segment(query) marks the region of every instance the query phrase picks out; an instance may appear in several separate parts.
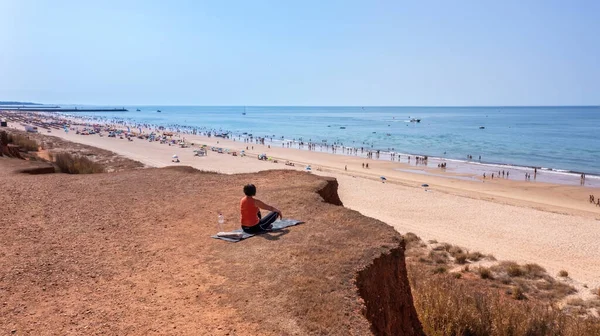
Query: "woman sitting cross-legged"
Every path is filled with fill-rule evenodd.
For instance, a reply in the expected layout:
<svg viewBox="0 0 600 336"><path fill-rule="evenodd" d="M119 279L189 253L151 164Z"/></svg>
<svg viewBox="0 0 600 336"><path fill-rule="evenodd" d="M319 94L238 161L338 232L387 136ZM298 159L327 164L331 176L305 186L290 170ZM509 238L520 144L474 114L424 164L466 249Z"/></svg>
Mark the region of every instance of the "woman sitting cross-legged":
<svg viewBox="0 0 600 336"><path fill-rule="evenodd" d="M253 184L249 184L243 187L244 194L247 195L242 198L240 203L241 213L241 223L243 231L247 233L256 233L270 231L273 222L275 222L278 217L282 218L282 214L281 211L254 198L256 194L256 188ZM260 216L260 209L263 209L271 211L269 214L262 218Z"/></svg>

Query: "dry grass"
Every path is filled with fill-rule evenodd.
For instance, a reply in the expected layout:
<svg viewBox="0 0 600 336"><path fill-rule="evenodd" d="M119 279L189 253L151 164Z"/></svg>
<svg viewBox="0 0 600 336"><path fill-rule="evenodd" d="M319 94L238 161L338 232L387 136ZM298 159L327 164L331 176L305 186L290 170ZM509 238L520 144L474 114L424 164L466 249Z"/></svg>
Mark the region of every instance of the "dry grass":
<svg viewBox="0 0 600 336"><path fill-rule="evenodd" d="M511 277L524 277L530 279L538 279L542 278L547 277L546 270L542 267L536 264L530 264L520 265L515 262L511 261L503 261L492 267L493 271L500 274L505 274Z"/></svg>
<svg viewBox="0 0 600 336"><path fill-rule="evenodd" d="M447 273L447 268L443 266L438 266L434 268L433 271L434 274L438 274Z"/></svg>
<svg viewBox="0 0 600 336"><path fill-rule="evenodd" d="M445 252L441 251L437 251L431 250L428 256L430 261L434 263L435 264L447 264L449 261L448 255Z"/></svg>
<svg viewBox="0 0 600 336"><path fill-rule="evenodd" d="M411 282L415 305L426 334L431 335L458 335L481 336L510 335L561 335L565 336L598 335L600 331L600 320L593 318L584 319L568 315L550 306L531 301L522 301L524 295L520 287L513 287L509 295L518 300L508 299L496 290L492 290L485 286L476 286L470 281L465 281L446 274L441 274L433 276L424 272L422 267L417 264L411 264L409 268L409 278Z"/></svg>
<svg viewBox="0 0 600 336"><path fill-rule="evenodd" d="M104 167L101 165L85 157L81 156L72 155L68 153L59 153L52 156L53 160L60 170L61 172L71 174L85 174L100 173L104 172Z"/></svg>
<svg viewBox="0 0 600 336"><path fill-rule="evenodd" d="M486 267L479 267L477 270L477 272L482 279L493 279L493 277L492 273L490 269Z"/></svg>
<svg viewBox="0 0 600 336"><path fill-rule="evenodd" d="M403 236L407 246L411 245L412 244L420 243L422 239L415 234L411 232L409 232L403 235Z"/></svg>
<svg viewBox="0 0 600 336"><path fill-rule="evenodd" d="M471 261L478 261L483 258L484 258L484 255L482 253L478 252L468 252L467 255L467 259Z"/></svg>
<svg viewBox="0 0 600 336"><path fill-rule="evenodd" d="M467 255L463 253L461 253L454 256L455 258L455 262L458 264L465 264L467 261Z"/></svg>
<svg viewBox="0 0 600 336"><path fill-rule="evenodd" d="M26 151L37 151L38 149L38 143L35 141L24 135L18 134L9 134L8 133L7 138L9 144L13 144L18 146L22 149Z"/></svg>
<svg viewBox="0 0 600 336"><path fill-rule="evenodd" d="M511 291L511 297L516 300L521 300L526 299L526 298L521 287L517 286L514 286Z"/></svg>

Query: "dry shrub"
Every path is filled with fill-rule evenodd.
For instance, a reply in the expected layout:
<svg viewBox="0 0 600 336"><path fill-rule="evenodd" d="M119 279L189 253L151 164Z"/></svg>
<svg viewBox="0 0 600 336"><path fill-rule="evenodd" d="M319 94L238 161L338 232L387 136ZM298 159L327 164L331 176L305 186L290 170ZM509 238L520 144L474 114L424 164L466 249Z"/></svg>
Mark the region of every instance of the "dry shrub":
<svg viewBox="0 0 600 336"><path fill-rule="evenodd" d="M533 279L543 278L543 277L547 276L546 269L539 265L534 263L533 264L529 263L530 264L525 264L523 267L524 272L526 277Z"/></svg>
<svg viewBox="0 0 600 336"><path fill-rule="evenodd" d="M28 151L37 151L38 149L38 143L34 140L30 139L26 136L25 136L18 134L8 134L7 138L9 144L12 144L16 145L22 149Z"/></svg>
<svg viewBox="0 0 600 336"><path fill-rule="evenodd" d="M407 232L409 233L404 234L404 239L407 244L408 246L408 244L421 241L420 237L419 237L415 234L411 232Z"/></svg>
<svg viewBox="0 0 600 336"><path fill-rule="evenodd" d="M447 264L449 260L447 255L445 252L441 252L432 250L432 251L429 252L429 258L436 264Z"/></svg>
<svg viewBox="0 0 600 336"><path fill-rule="evenodd" d="M100 173L104 172L103 166L85 157L72 155L68 153L59 153L52 156L56 165L57 165L61 172L71 174L83 174Z"/></svg>
<svg viewBox="0 0 600 336"><path fill-rule="evenodd" d="M561 270L560 272L559 270L558 276L561 277L568 277L569 274L568 273L566 270Z"/></svg>
<svg viewBox="0 0 600 336"><path fill-rule="evenodd" d="M436 274L440 274L445 273L447 272L447 268L443 266L438 266L433 269L433 273Z"/></svg>
<svg viewBox="0 0 600 336"><path fill-rule="evenodd" d="M492 268L495 272L502 273L506 273L508 276L513 277L520 277L524 275L525 275L525 270L515 262L511 261L503 261L498 264L492 267Z"/></svg>
<svg viewBox="0 0 600 336"><path fill-rule="evenodd" d="M429 240L428 243L431 244L436 244L439 242L436 240Z"/></svg>
<svg viewBox="0 0 600 336"><path fill-rule="evenodd" d="M578 291L572 286L556 280L548 276L542 280L534 282L533 283L536 289L540 291L537 295L538 297L543 298L554 300L561 299L569 295L573 294Z"/></svg>
<svg viewBox="0 0 600 336"><path fill-rule="evenodd" d="M455 257L455 262L458 264L465 264L467 260L467 255L463 253L453 256Z"/></svg>
<svg viewBox="0 0 600 336"><path fill-rule="evenodd" d="M485 267L478 267L477 271L481 278L484 279L493 279L492 272L489 268Z"/></svg>
<svg viewBox="0 0 600 336"><path fill-rule="evenodd" d="M581 298L578 297L574 298L570 298L566 303L573 306L584 306L585 304L584 300Z"/></svg>
<svg viewBox="0 0 600 336"><path fill-rule="evenodd" d="M522 300L526 298L524 294L522 289L518 286L514 286L511 291L511 295L513 299L518 300Z"/></svg>
<svg viewBox="0 0 600 336"><path fill-rule="evenodd" d="M596 295L600 297L600 287L595 289L592 291L595 295Z"/></svg>
<svg viewBox="0 0 600 336"><path fill-rule="evenodd" d="M460 247L456 246L451 246L448 251L448 252L454 257L459 254L463 254L463 250Z"/></svg>
<svg viewBox="0 0 600 336"><path fill-rule="evenodd" d="M521 301L507 300L504 295L496 290L483 289L474 286L468 281L456 279L451 275L447 274L432 276L422 267L417 264L409 264L409 275L415 307L427 335L493 336L510 335L558 335L567 336L600 335L600 320L596 318L583 319L576 316L571 316L548 305L543 305L533 300L529 301Z"/></svg>
<svg viewBox="0 0 600 336"><path fill-rule="evenodd" d="M478 252L468 252L467 255L467 259L471 261L478 261L484 257L484 256L482 253Z"/></svg>

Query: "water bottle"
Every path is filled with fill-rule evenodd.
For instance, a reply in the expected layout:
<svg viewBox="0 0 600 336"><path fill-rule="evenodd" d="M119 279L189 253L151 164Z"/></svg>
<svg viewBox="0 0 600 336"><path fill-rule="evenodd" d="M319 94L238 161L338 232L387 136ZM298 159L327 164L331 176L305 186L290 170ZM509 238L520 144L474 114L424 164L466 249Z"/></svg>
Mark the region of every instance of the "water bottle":
<svg viewBox="0 0 600 336"><path fill-rule="evenodd" d="M218 219L218 232L224 232L224 221L225 223L224 217L221 212L220 214L219 212Z"/></svg>

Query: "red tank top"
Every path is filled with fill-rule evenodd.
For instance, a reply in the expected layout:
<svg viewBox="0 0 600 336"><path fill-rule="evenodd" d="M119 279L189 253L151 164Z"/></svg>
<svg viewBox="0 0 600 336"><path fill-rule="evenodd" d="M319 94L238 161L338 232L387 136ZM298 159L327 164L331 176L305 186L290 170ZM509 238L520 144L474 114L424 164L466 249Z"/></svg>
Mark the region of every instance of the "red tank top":
<svg viewBox="0 0 600 336"><path fill-rule="evenodd" d="M247 197L242 198L240 203L241 213L241 225L246 227L250 227L258 224L259 220L257 213L258 213L259 209L255 204L254 199L251 197L245 196Z"/></svg>

